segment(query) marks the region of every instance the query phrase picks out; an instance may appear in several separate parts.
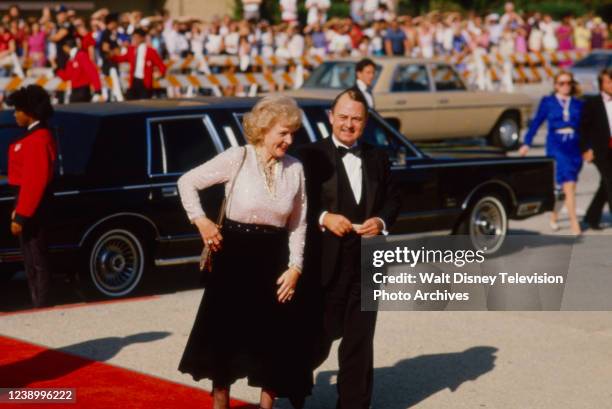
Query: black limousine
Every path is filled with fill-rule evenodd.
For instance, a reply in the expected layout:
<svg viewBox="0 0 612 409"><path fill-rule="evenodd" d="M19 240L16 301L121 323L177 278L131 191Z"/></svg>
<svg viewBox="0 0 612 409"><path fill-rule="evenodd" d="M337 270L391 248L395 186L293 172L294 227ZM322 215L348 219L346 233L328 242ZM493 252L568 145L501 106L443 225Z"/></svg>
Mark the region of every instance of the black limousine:
<svg viewBox="0 0 612 409"><path fill-rule="evenodd" d="M242 117L257 101L253 98L208 98L197 100L158 100L105 104L75 104L58 107L50 125L58 143L59 156L53 185L52 222L49 238L53 264L58 271L79 273L82 282L95 294L110 297L130 295L151 268L197 262L202 243L196 229L190 224L182 208L176 184L180 175L229 147L245 143L241 122ZM434 158L424 153L375 113L371 113L366 130L366 140L388 151L402 194L402 210L391 233L405 233L440 230L469 234L475 246L492 252L499 248L507 233L509 219L525 218L552 209L554 202L553 177L553 160L546 158ZM16 239L10 234L9 221L14 199L4 177L0 179L0 275L8 276L19 269L22 260ZM294 137L294 147L330 136L331 129L327 119L330 100L299 99L304 114L303 126ZM6 173L6 151L10 140L22 131L16 128L12 110L0 111L0 173ZM218 207L224 190L218 186L202 192L204 208L213 217Z"/></svg>

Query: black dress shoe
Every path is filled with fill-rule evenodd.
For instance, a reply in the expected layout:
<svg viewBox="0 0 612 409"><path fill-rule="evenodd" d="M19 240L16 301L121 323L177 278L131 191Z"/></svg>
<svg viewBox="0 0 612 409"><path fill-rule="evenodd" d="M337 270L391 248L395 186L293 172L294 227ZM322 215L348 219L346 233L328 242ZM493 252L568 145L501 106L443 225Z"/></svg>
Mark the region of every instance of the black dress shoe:
<svg viewBox="0 0 612 409"><path fill-rule="evenodd" d="M589 229L599 231L597 230L602 230L602 228L600 224L586 221L584 221L585 229Z"/></svg>

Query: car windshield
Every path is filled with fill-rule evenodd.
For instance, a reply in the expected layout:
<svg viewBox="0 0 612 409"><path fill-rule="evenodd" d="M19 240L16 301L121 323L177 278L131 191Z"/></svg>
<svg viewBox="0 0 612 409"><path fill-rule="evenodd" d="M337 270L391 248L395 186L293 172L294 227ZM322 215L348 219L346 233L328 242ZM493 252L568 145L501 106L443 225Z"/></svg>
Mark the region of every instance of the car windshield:
<svg viewBox="0 0 612 409"><path fill-rule="evenodd" d="M576 68L595 68L600 69L608 67L612 65L612 54L598 53L594 53L589 55L583 59L578 61L574 66Z"/></svg>
<svg viewBox="0 0 612 409"><path fill-rule="evenodd" d="M352 61L337 61L335 62L326 62L317 67L310 76L304 83L304 88L318 88L341 89L351 88L354 84L355 76L355 70L356 62ZM381 71L381 67L377 66L374 80L372 86L374 87Z"/></svg>

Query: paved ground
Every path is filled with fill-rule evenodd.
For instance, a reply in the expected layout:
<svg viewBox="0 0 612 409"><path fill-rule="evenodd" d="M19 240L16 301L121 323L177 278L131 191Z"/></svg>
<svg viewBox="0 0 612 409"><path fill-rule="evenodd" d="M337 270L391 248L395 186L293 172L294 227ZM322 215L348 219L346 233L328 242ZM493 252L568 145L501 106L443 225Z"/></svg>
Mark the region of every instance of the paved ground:
<svg viewBox="0 0 612 409"><path fill-rule="evenodd" d="M375 408L388 409L420 408L571 409L611 408L612 401L612 313L606 312L384 312L379 315L375 348ZM71 304L71 308L61 307L37 312L23 311L27 304L26 282L19 278L3 286L0 292L0 311L13 311L0 316L0 334L55 348L190 385L195 385L189 376L180 374L176 368L203 291L195 288L197 278L193 271L168 269L157 276L140 294L153 296L123 302L80 304L78 295L63 283L57 283L55 289L62 304ZM336 357L335 352L316 373L316 387L307 407L313 409L334 408ZM599 180L593 166L586 165L581 175L578 198L578 207L585 210ZM513 231L524 230L549 233L548 216L544 215L511 224ZM257 392L241 382L232 389L235 397L249 401L257 400ZM569 234L567 219L562 217L560 234ZM612 231L608 217L607 229L596 234L609 235ZM289 408L287 402L279 402L278 407ZM532 154L542 153L542 149L537 147ZM208 383L202 382L201 387L210 388ZM543 134L537 140L543 144Z"/></svg>

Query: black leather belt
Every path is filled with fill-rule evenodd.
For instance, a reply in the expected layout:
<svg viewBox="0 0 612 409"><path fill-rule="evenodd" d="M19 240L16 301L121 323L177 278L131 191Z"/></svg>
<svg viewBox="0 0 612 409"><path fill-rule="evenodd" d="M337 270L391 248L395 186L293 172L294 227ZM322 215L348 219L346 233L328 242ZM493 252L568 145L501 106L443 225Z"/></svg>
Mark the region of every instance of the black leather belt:
<svg viewBox="0 0 612 409"><path fill-rule="evenodd" d="M287 230L283 227L280 227L268 225L254 224L240 222L232 220L225 218L223 225L223 230L230 231L246 233L265 233L263 234L278 233L284 232Z"/></svg>

